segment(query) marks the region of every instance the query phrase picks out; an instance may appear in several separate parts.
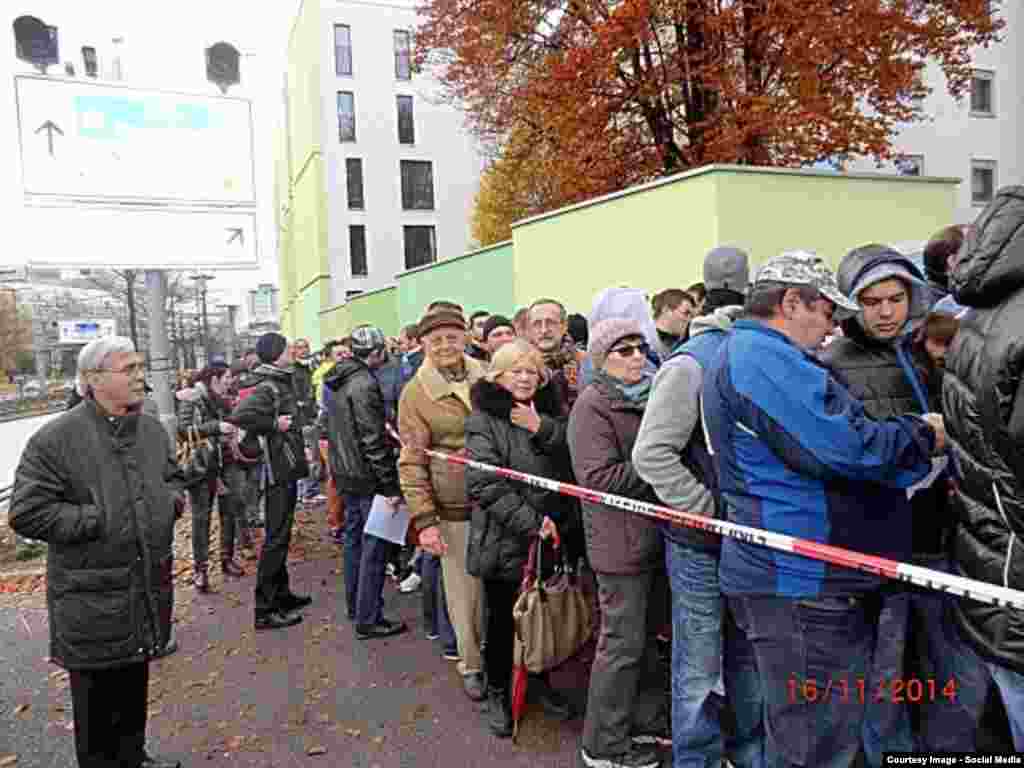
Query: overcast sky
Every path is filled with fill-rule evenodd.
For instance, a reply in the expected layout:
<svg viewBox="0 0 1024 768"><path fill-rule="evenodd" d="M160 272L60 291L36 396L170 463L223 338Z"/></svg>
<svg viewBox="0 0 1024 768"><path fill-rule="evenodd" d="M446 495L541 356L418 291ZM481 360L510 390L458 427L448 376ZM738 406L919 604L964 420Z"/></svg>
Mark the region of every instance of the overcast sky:
<svg viewBox="0 0 1024 768"><path fill-rule="evenodd" d="M175 0L169 3L152 0L3 0L5 36L0 44L0 72L3 76L0 98L0 145L3 159L18 163L18 143L11 73L24 72L24 65L14 58L11 21L22 14L33 15L58 28L61 60L73 62L82 75L81 45L94 45L99 55L101 80L108 71L114 48L112 38L121 36L120 53L125 84L141 87L171 88L185 92L218 93L205 79L204 49L217 41L229 41L241 51L242 86L231 89L230 96L247 96L254 101L256 186L261 247L261 266L259 270L220 273L209 287L229 292L223 300L242 303L246 292L260 282L277 282L276 255L273 215L273 182L274 138L281 119L281 93L288 35L299 0ZM0 179L0 218L16 217L23 200L20 180L15 173ZM8 241L0 250L0 265L25 261L24 250ZM49 68L52 75L64 72L62 66Z"/></svg>

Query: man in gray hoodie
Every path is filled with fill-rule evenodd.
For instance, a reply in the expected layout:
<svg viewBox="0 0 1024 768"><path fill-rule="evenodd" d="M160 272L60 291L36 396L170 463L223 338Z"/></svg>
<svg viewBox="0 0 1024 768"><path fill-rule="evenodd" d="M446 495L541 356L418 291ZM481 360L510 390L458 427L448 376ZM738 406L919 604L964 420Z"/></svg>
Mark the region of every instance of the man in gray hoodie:
<svg viewBox="0 0 1024 768"><path fill-rule="evenodd" d="M718 582L719 537L696 529L676 526L664 526L665 554L672 595L672 731L674 768L695 768L718 763L726 753L737 767L756 765L763 746L760 689L738 690L732 684L758 680L756 675L726 674L729 687L725 701L717 691L722 674L722 658L732 668L753 664L753 653L748 641L728 619ZM633 454L634 467L665 505L711 518L720 517L716 472L702 426L700 403L703 374L733 322L741 312L750 271L747 254L738 248L718 247L706 254L703 278L708 291L704 314L690 322L690 339L665 360L655 378ZM737 719L735 736L726 745L722 733L722 710L728 705Z"/></svg>

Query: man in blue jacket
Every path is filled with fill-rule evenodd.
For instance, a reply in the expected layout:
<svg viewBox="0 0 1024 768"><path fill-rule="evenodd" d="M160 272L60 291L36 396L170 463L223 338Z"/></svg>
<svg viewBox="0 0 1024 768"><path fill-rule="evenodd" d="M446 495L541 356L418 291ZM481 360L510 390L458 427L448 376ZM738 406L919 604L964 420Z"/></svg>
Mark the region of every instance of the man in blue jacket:
<svg viewBox="0 0 1024 768"><path fill-rule="evenodd" d="M838 290L832 271L815 254L797 251L774 256L760 269L747 302L747 319L737 321L705 374L703 392L706 425L719 473L720 495L730 521L864 553L892 557L888 530L890 510L866 503L860 489L868 484L906 489L923 479L931 468L931 455L944 446L942 416L931 414L872 421L862 406L809 351L817 348L836 323L859 308ZM879 576L729 538L721 547L720 584L736 623L753 644L760 687L765 699L766 765L848 768L859 752L866 697L891 693L865 690L873 635L872 616L881 580Z"/></svg>

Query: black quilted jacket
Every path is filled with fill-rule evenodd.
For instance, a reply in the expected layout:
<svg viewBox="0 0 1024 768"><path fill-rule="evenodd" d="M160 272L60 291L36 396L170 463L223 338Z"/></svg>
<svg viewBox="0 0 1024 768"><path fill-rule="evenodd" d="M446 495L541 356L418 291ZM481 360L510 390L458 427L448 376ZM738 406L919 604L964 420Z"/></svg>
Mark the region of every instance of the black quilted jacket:
<svg viewBox="0 0 1024 768"><path fill-rule="evenodd" d="M948 433L960 475L958 495L959 521L954 540L954 558L959 573L970 578L1024 591L1024 374L1024 186L1003 188L978 218L968 240L966 253L953 270L951 283L956 301L973 308L961 320L960 330L947 355L946 374L943 381L943 405ZM1024 611L963 599L955 602L955 613L965 636L988 659L1024 674Z"/></svg>

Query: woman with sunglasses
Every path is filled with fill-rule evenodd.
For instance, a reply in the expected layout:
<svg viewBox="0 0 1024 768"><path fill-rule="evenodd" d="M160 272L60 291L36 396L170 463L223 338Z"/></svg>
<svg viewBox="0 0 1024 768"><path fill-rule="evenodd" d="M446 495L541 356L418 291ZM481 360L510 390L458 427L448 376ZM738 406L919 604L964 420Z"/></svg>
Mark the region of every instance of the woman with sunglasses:
<svg viewBox="0 0 1024 768"><path fill-rule="evenodd" d="M643 671L657 668L654 636L663 619L653 594L667 594L666 580L660 569L662 559L661 540L656 525L645 518L596 503L583 502L583 518L588 555L598 583L602 625L591 673L580 762L590 768L609 765L648 768L661 765L661 756L651 744L667 731L667 700L662 686L658 685L650 707L637 705ZM654 500L653 489L639 477L631 458L653 377L647 363L649 346L637 321L622 317L603 320L591 329L588 350L596 368L594 381L580 396L570 416L568 441L577 482L586 488L636 499ZM667 605L662 599L660 606L662 613Z"/></svg>

